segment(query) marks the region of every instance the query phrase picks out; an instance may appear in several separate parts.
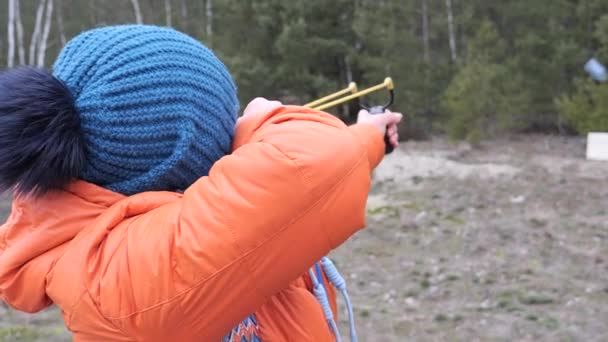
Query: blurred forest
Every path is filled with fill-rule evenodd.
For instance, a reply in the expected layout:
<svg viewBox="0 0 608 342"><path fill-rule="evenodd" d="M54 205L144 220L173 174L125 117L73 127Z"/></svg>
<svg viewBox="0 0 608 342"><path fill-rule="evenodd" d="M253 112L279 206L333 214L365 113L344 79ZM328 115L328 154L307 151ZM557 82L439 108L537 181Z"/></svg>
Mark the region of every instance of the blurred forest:
<svg viewBox="0 0 608 342"><path fill-rule="evenodd" d="M597 84L584 73L583 65L591 56L608 65L608 0L521 0L499 1L477 0L175 0L2 0L0 11L0 65L8 67L23 64L50 67L59 50L69 39L84 30L102 25L136 23L172 26L195 37L211 47L230 68L237 82L243 106L254 97L262 96L296 104L303 103L346 87L349 81L356 81L361 88L381 83L387 75L395 81L395 110L406 113L408 124L403 126L405 137L416 138L445 133L454 138L475 141L494 136L521 132L576 133L583 134L591 130L608 130L608 84ZM348 122L357 111L357 103L331 110ZM383 93L376 93L371 99L384 102Z"/></svg>

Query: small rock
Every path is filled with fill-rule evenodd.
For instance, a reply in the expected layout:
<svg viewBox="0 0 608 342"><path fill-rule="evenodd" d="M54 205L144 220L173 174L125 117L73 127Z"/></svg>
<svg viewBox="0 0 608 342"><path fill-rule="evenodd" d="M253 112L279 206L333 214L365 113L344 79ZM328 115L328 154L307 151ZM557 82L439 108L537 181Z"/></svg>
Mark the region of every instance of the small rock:
<svg viewBox="0 0 608 342"><path fill-rule="evenodd" d="M492 308L493 305L492 304L490 301L491 300L484 300L481 304L480 302L479 309L480 309L484 310Z"/></svg>
<svg viewBox="0 0 608 342"><path fill-rule="evenodd" d="M431 286L428 290L428 295L430 298L437 297L439 296L441 291L440 290L437 286Z"/></svg>
<svg viewBox="0 0 608 342"><path fill-rule="evenodd" d="M380 287L382 286L379 282L373 281L370 284L371 287Z"/></svg>
<svg viewBox="0 0 608 342"><path fill-rule="evenodd" d="M526 197L522 195L520 195L518 196L513 197L515 196L510 197L510 202L514 204L517 204L524 203L526 199Z"/></svg>
<svg viewBox="0 0 608 342"><path fill-rule="evenodd" d="M412 297L409 297L405 299L405 304L410 307L417 308L419 306L417 301Z"/></svg>
<svg viewBox="0 0 608 342"><path fill-rule="evenodd" d="M421 211L423 212L418 213L415 218L414 220L415 224L419 225L422 224L428 215L426 211Z"/></svg>

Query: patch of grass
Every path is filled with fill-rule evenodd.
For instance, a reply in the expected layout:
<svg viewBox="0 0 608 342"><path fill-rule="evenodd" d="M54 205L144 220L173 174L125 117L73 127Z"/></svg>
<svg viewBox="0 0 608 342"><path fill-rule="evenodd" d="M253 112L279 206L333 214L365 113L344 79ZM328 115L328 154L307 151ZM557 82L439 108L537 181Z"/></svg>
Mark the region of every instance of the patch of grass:
<svg viewBox="0 0 608 342"><path fill-rule="evenodd" d="M489 285L496 283L496 280L492 278L489 277L484 280L484 284Z"/></svg>
<svg viewBox="0 0 608 342"><path fill-rule="evenodd" d="M452 319L455 322L459 322L464 320L464 317L461 315L457 314L453 316Z"/></svg>
<svg viewBox="0 0 608 342"><path fill-rule="evenodd" d="M497 307L505 310L511 312L520 310L516 303L517 298L521 295L519 291L515 290L507 290L500 292L497 296Z"/></svg>
<svg viewBox="0 0 608 342"><path fill-rule="evenodd" d="M62 335L66 333L66 328L63 326L55 326L51 331L52 334L58 336Z"/></svg>
<svg viewBox="0 0 608 342"><path fill-rule="evenodd" d="M547 225L547 221L539 218L530 218L529 221L532 225L533 226L539 228L544 227Z"/></svg>
<svg viewBox="0 0 608 342"><path fill-rule="evenodd" d="M408 297L417 297L419 293L417 290L413 289L409 289L405 291L403 295L407 298Z"/></svg>
<svg viewBox="0 0 608 342"><path fill-rule="evenodd" d="M553 330L558 328L559 326L559 322L555 319L551 317L545 317L539 320L539 324L549 329Z"/></svg>
<svg viewBox="0 0 608 342"><path fill-rule="evenodd" d="M13 325L9 326L0 328L0 341L32 341L36 340L39 336L38 332L25 325Z"/></svg>
<svg viewBox="0 0 608 342"><path fill-rule="evenodd" d="M555 300L551 297L547 295L542 293L532 292L525 293L521 291L517 290L506 290L498 293L497 297L498 307L509 310L516 307L516 301L518 301L522 304L529 305L543 305L555 303Z"/></svg>
<svg viewBox="0 0 608 342"><path fill-rule="evenodd" d="M370 215L387 214L395 216L398 215L398 209L392 206L384 205L385 206L381 206L370 208L368 208L367 213Z"/></svg>
<svg viewBox="0 0 608 342"><path fill-rule="evenodd" d="M448 222L452 223L456 225L462 225L466 223L464 220L454 215L450 214L447 215L443 217L443 221L444 220Z"/></svg>
<svg viewBox="0 0 608 342"><path fill-rule="evenodd" d="M514 304L514 305L510 306L509 305L506 309L507 312L513 312L522 311L522 308Z"/></svg>
<svg viewBox="0 0 608 342"><path fill-rule="evenodd" d="M522 293L518 290L508 289L509 290L505 290L498 293L498 298L511 298L519 296Z"/></svg>
<svg viewBox="0 0 608 342"><path fill-rule="evenodd" d="M542 305L551 304L555 302L555 300L551 297L547 295L539 293L524 293L526 294L522 294L519 296L519 300L522 304L531 305Z"/></svg>
<svg viewBox="0 0 608 342"><path fill-rule="evenodd" d="M506 308L512 305L513 302L509 299L501 299L497 302L497 306L500 308Z"/></svg>
<svg viewBox="0 0 608 342"><path fill-rule="evenodd" d="M407 209L418 212L422 210L423 206L419 203L414 201L406 201L408 202L403 202L398 205L399 207L403 209ZM395 196L395 198L404 199L413 197L414 195L407 193L409 194L402 194L404 195L399 194Z"/></svg>
<svg viewBox="0 0 608 342"><path fill-rule="evenodd" d="M464 212L467 208L464 206L459 206L457 207L456 207L452 209L451 210L452 213L455 214Z"/></svg>
<svg viewBox="0 0 608 342"><path fill-rule="evenodd" d="M460 275L456 274L449 274L448 276L447 274L446 281L455 281L460 279Z"/></svg>
<svg viewBox="0 0 608 342"><path fill-rule="evenodd" d="M458 314L453 314L455 315L449 314L439 313L434 316L434 321L439 322L446 322L450 321L455 322L459 322L463 320L464 318L462 315Z"/></svg>
<svg viewBox="0 0 608 342"><path fill-rule="evenodd" d="M435 315L434 320L438 322L444 322L449 320L448 316L442 313Z"/></svg>
<svg viewBox="0 0 608 342"><path fill-rule="evenodd" d="M527 314L525 318L530 321L538 321L539 319L536 315L532 314Z"/></svg>

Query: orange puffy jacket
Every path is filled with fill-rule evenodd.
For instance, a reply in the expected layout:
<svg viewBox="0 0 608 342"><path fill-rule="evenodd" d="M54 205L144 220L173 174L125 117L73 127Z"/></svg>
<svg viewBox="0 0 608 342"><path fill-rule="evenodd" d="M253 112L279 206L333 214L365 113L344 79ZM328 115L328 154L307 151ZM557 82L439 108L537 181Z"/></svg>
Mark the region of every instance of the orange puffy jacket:
<svg viewBox="0 0 608 342"><path fill-rule="evenodd" d="M319 304L312 294L310 280L305 274L312 265L364 226L366 203L372 171L384 156L384 142L380 131L368 124L345 125L329 114L294 106L252 108L237 124L233 153L218 161L207 176L198 180L182 193L149 192L127 197L83 181L76 181L63 191L54 192L37 199L17 197L13 202L12 213L0 230L0 299L18 310L36 312L54 303L61 309L65 323L77 341L218 341L252 313L260 341L334 341L333 335L328 327ZM335 314L335 294L331 292L332 307Z"/></svg>

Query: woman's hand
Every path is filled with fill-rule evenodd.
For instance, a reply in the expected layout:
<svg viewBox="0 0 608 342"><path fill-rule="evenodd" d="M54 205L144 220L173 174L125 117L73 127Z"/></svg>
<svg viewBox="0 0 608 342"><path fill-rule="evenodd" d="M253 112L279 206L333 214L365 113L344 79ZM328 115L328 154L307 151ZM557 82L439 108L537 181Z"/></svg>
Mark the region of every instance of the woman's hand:
<svg viewBox="0 0 608 342"><path fill-rule="evenodd" d="M265 98L261 97L257 97L250 102L249 103L244 110L242 116L245 117L254 113L266 113L278 107L282 106L282 103L278 101L270 101Z"/></svg>
<svg viewBox="0 0 608 342"><path fill-rule="evenodd" d="M378 128L383 135L387 134L390 142L395 149L399 143L399 138L397 126L402 119L403 115L399 113L388 110L381 114L377 114L371 115L367 110L361 109L358 114L357 123L361 123L370 124Z"/></svg>

